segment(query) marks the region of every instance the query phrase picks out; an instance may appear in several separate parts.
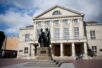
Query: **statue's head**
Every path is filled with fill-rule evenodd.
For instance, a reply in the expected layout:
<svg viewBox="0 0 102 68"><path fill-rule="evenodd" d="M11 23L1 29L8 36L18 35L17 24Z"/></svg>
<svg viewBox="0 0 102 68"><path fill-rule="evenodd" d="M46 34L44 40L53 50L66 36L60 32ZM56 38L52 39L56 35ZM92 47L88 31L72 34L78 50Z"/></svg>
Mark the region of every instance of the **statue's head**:
<svg viewBox="0 0 102 68"><path fill-rule="evenodd" d="M48 28L46 28L46 31L48 31Z"/></svg>

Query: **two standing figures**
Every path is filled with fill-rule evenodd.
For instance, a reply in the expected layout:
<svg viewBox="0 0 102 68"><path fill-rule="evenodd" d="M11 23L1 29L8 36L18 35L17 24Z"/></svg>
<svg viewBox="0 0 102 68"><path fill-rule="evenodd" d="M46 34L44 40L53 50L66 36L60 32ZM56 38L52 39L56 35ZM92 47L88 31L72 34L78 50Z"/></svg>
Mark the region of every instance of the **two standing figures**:
<svg viewBox="0 0 102 68"><path fill-rule="evenodd" d="M50 43L51 43L50 40L50 32L48 28L47 27L45 32L43 32L43 29L40 29L41 32L39 36L38 41L39 42L41 47L49 47Z"/></svg>

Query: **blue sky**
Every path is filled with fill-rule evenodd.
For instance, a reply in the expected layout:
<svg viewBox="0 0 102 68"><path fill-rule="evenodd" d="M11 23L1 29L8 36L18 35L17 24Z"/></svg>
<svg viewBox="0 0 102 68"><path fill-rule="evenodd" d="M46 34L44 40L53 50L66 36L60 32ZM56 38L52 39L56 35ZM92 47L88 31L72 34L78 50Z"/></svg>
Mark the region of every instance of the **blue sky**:
<svg viewBox="0 0 102 68"><path fill-rule="evenodd" d="M17 37L19 29L19 28L29 25L33 24L32 18L39 14L55 5L59 5L64 7L69 8L76 10L85 14L85 16L84 20L87 21L97 21L98 23L102 23L102 0L0 0L0 31L4 31L6 35L10 36L11 35L16 35Z"/></svg>

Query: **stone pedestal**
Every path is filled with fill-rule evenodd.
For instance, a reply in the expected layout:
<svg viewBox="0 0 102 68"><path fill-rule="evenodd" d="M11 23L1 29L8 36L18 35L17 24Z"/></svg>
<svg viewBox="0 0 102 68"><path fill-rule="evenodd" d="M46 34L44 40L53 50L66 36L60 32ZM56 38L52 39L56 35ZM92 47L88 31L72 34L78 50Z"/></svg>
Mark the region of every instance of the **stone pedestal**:
<svg viewBox="0 0 102 68"><path fill-rule="evenodd" d="M37 59L40 60L51 60L50 51L49 47L40 47L39 49L38 47L37 56L38 56Z"/></svg>

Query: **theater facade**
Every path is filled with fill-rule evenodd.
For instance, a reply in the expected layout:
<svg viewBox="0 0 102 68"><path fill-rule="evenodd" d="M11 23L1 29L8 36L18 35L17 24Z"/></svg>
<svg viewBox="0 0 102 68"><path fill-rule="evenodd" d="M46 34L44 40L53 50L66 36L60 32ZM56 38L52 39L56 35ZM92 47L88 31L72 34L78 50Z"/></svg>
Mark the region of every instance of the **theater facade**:
<svg viewBox="0 0 102 68"><path fill-rule="evenodd" d="M40 46L38 42L38 38L40 33L40 29L43 29L44 32L47 27L49 29L51 37L51 42L50 46L51 50L51 55L53 59L76 59L77 56L82 55L83 57L83 59L89 59L89 53L91 50L94 54L94 56L102 56L102 33L101 28L102 30L102 24L97 23L93 21L87 22L84 21L84 16L86 15L82 13L75 10L70 9L59 6L55 6L49 9L37 16L33 18L33 24L20 29L19 32L19 41L18 54L18 58L31 58L36 59L38 55L37 54L37 50Z"/></svg>

